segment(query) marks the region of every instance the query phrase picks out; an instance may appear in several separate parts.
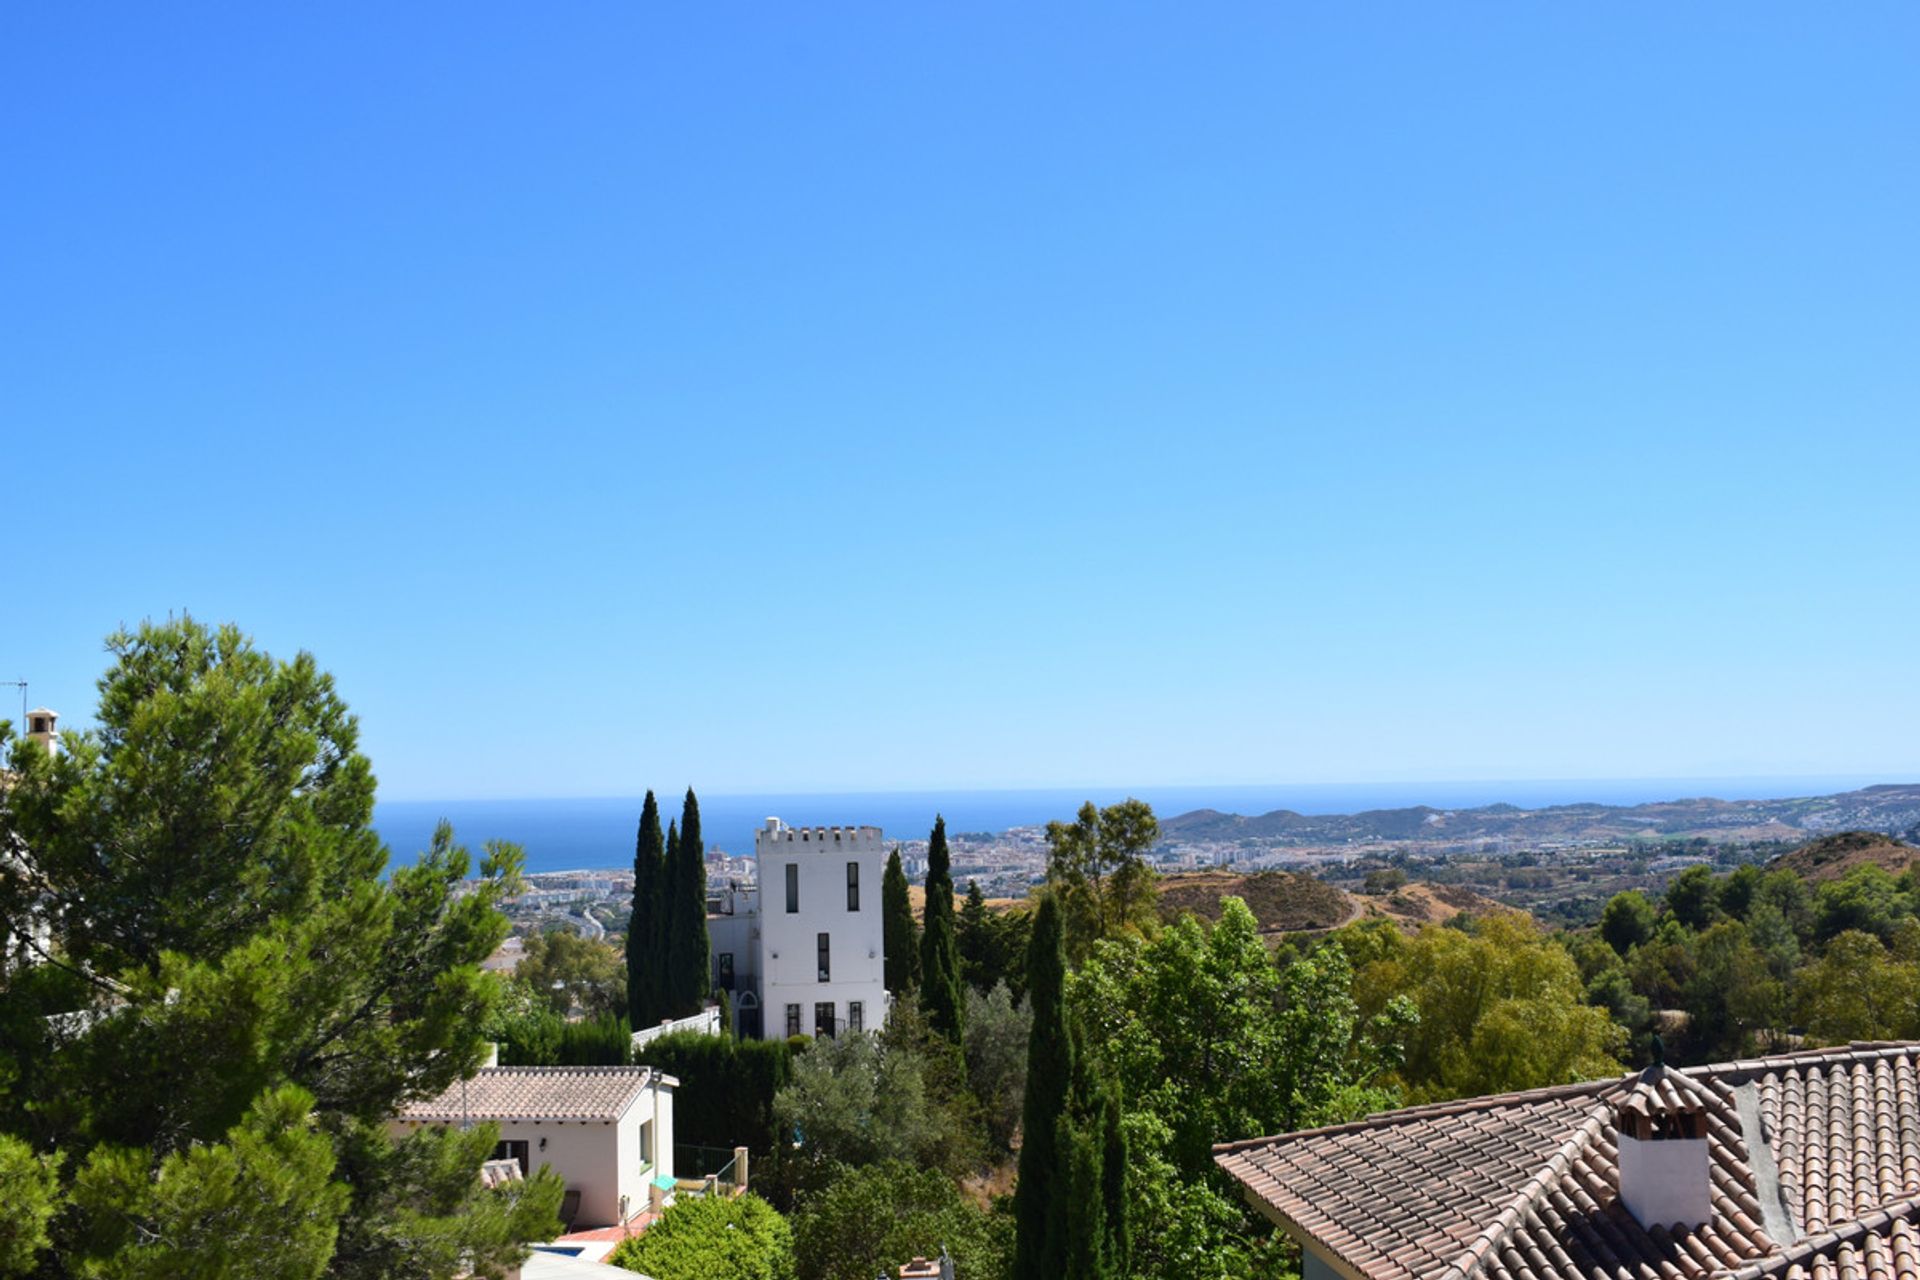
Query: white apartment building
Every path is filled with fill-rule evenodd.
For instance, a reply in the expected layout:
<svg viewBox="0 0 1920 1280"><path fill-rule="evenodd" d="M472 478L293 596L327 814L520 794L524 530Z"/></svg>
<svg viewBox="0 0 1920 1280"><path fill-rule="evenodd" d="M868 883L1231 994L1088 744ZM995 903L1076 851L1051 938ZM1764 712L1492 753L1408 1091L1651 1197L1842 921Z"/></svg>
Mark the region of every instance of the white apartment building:
<svg viewBox="0 0 1920 1280"><path fill-rule="evenodd" d="M771 816L754 836L758 881L756 888L729 887L712 900L709 925L716 989L729 990L737 1034L770 1039L796 1034L831 1036L850 1030L878 1030L887 1011L880 887L888 850L882 831L872 826L795 828Z"/></svg>

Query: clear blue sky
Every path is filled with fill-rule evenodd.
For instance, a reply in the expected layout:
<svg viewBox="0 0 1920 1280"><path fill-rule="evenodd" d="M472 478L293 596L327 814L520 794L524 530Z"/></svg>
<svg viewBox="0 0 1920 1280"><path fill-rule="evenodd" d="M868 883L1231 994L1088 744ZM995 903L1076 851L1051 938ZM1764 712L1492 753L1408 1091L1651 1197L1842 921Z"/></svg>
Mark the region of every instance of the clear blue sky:
<svg viewBox="0 0 1920 1280"><path fill-rule="evenodd" d="M274 652L310 649L338 676L390 798L912 787L1830 773L1920 777L1920 6L1039 4L9 5L0 20L0 470L14 502L0 671L83 722L110 628L177 609L240 623Z"/></svg>

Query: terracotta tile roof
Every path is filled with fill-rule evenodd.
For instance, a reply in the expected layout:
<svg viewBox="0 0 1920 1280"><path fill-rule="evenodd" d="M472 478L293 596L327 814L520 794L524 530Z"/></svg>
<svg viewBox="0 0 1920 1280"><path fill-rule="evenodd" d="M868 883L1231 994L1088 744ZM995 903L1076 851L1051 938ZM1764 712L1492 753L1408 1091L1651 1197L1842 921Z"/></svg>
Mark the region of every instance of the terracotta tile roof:
<svg viewBox="0 0 1920 1280"><path fill-rule="evenodd" d="M1920 1280L1920 1044L1861 1045L1579 1084L1383 1113L1354 1124L1220 1145L1214 1158L1268 1215L1364 1280L1560 1280ZM1615 1128L1623 1116L1638 1123L1684 1119L1707 1140L1711 1214L1701 1227L1642 1227L1620 1202ZM1747 1150L1751 1132L1763 1150Z"/></svg>
<svg viewBox="0 0 1920 1280"><path fill-rule="evenodd" d="M501 1067L481 1069L470 1081L456 1082L436 1098L414 1101L399 1112L402 1120L449 1123L468 1118L476 1120L617 1120L648 1085L653 1073L648 1067L592 1067Z"/></svg>

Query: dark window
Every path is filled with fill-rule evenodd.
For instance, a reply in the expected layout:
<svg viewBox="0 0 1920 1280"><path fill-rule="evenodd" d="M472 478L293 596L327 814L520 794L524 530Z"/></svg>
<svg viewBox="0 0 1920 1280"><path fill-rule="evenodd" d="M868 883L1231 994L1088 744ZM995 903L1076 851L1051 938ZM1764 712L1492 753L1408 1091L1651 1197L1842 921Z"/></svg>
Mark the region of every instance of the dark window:
<svg viewBox="0 0 1920 1280"><path fill-rule="evenodd" d="M815 1037L831 1039L835 1034L835 1005L831 1002L824 1002L815 1004Z"/></svg>
<svg viewBox="0 0 1920 1280"><path fill-rule="evenodd" d="M801 1034L801 1005L797 1003L788 1003L786 1007L786 1024L788 1037L795 1036Z"/></svg>
<svg viewBox="0 0 1920 1280"><path fill-rule="evenodd" d="M848 1004L847 1029L848 1033L858 1033L864 1030L863 1019L863 1002L853 1001Z"/></svg>
<svg viewBox="0 0 1920 1280"><path fill-rule="evenodd" d="M830 957L830 935L824 932L817 934L818 980L824 982L831 980L830 973L831 968Z"/></svg>
<svg viewBox="0 0 1920 1280"><path fill-rule="evenodd" d="M848 862L847 867L847 909L851 912L856 912L860 910L859 862Z"/></svg>
<svg viewBox="0 0 1920 1280"><path fill-rule="evenodd" d="M791 862L785 865L786 912L790 914L799 913L799 879L797 862Z"/></svg>
<svg viewBox="0 0 1920 1280"><path fill-rule="evenodd" d="M493 1153L492 1159L511 1159L517 1161L524 1177L529 1171L529 1142L525 1140L498 1141Z"/></svg>
<svg viewBox="0 0 1920 1280"><path fill-rule="evenodd" d="M717 967L718 967L717 984L720 988L731 991L734 987L734 958L732 953L719 953Z"/></svg>

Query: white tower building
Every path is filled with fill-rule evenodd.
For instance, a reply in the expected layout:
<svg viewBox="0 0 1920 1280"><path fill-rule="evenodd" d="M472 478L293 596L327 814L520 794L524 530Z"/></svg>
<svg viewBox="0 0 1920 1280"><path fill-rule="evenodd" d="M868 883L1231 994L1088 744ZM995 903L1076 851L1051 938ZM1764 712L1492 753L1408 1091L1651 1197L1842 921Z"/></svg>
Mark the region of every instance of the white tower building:
<svg viewBox="0 0 1920 1280"><path fill-rule="evenodd" d="M58 735L56 729L58 714L49 708L41 707L27 713L27 737L39 742L50 754L58 751Z"/></svg>
<svg viewBox="0 0 1920 1280"><path fill-rule="evenodd" d="M742 1018L741 1030L774 1039L793 1034L832 1036L848 1030L878 1030L887 1016L880 886L888 848L880 828L869 826L795 828L770 817L754 838L759 890L745 905L747 919L714 932L716 979L724 963L734 980L736 1011L757 1010L757 1019ZM720 951L723 936L729 946L753 948L751 969L733 952Z"/></svg>

